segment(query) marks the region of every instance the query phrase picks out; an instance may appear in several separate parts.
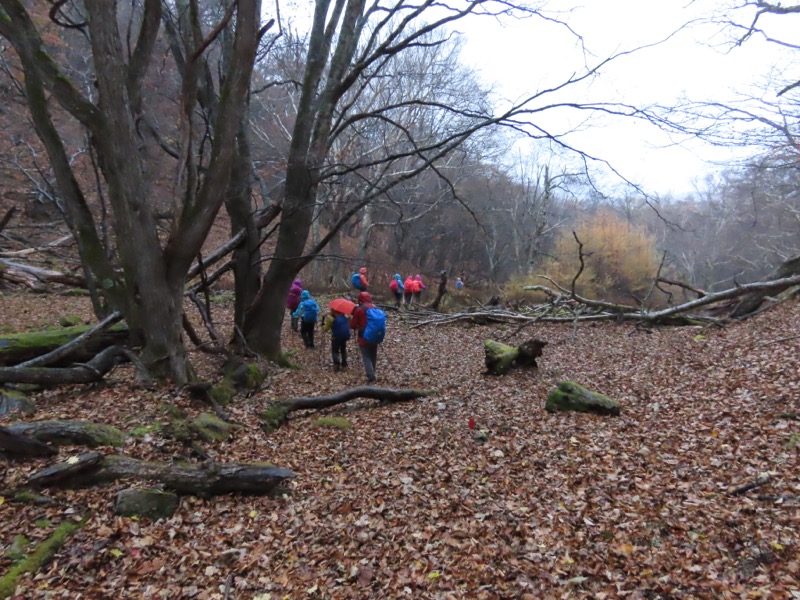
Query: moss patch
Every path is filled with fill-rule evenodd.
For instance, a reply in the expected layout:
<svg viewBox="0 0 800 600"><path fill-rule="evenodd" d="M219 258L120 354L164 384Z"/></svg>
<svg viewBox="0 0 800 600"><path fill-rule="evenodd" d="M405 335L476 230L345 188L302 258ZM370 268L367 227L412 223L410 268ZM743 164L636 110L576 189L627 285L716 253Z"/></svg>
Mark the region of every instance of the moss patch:
<svg viewBox="0 0 800 600"><path fill-rule="evenodd" d="M88 515L78 522L67 521L60 524L55 530L51 536L37 546L36 549L11 567L5 575L0 578L0 598L4 599L9 597L15 592L19 577L28 572L33 572L37 570L53 557L63 545L68 537L84 525L88 519Z"/></svg>
<svg viewBox="0 0 800 600"><path fill-rule="evenodd" d="M199 437L208 442L215 441L222 441L228 439L231 434L232 426L228 423L209 413L201 413L189 426Z"/></svg>
<svg viewBox="0 0 800 600"><path fill-rule="evenodd" d="M257 390L263 385L265 379L264 375L256 364L247 364L246 376L246 380L245 384L248 389Z"/></svg>
<svg viewBox="0 0 800 600"><path fill-rule="evenodd" d="M86 431L95 441L98 446L105 446L120 447L124 445L127 436L124 432L117 428L106 424L88 423L84 426Z"/></svg>
<svg viewBox="0 0 800 600"><path fill-rule="evenodd" d="M336 428L342 430L349 430L353 427L352 423L345 418L341 417L320 417L313 422L313 426L332 428Z"/></svg>
<svg viewBox="0 0 800 600"><path fill-rule="evenodd" d="M285 405L277 402L272 404L264 411L260 415L262 422L262 428L265 433L269 433L278 429L285 423L288 417L288 412Z"/></svg>
<svg viewBox="0 0 800 600"><path fill-rule="evenodd" d="M223 378L220 382L214 385L209 391L209 393L212 399L222 406L227 406L233 398L236 392L233 382L227 378Z"/></svg>

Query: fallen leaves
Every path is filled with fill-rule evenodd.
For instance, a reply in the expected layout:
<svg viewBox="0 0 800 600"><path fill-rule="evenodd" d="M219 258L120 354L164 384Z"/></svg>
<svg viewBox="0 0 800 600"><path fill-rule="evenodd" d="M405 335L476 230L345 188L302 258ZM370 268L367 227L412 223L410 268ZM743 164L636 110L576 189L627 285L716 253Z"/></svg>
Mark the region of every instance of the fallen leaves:
<svg viewBox="0 0 800 600"><path fill-rule="evenodd" d="M722 330L698 332L677 328L641 335L622 325L581 325L573 339L571 326L537 326L537 337L570 340L548 346L539 369L493 378L483 376L481 341L497 332L491 327L404 330L379 351L378 373L382 386L437 387L441 395L398 407L359 401L325 411L325 415L347 415L352 431L312 427L312 420L301 414L267 438L258 432L258 414L270 398L332 393L361 382L358 362L346 373L327 370L328 350L303 351L298 338L287 331L286 349L298 348L299 371L275 369L266 395L236 400L226 409L243 428L231 441L209 444L206 451L224 460L266 461L298 472L286 495L275 498L221 497L210 500L185 496L173 518L159 522L112 517L108 508L115 488L49 492L55 504L43 507L0 502L0 543L8 547L17 533L41 540L50 530L35 528L34 521L59 522L69 509L91 507L94 516L48 568L22 582L18 591L29 596L46 587L68 596L223 599L231 576L231 598L274 600L309 598L384 598L719 597L729 594L784 598L798 590L800 452L790 441L799 431L797 421L778 419L777 414L799 413L800 340L790 340L753 353L758 338L777 339L800 318L797 301ZM124 368L103 386L48 391L36 418L64 417L107 422L123 428L160 421L156 405L169 399L191 414L204 409L187 399L132 389ZM573 414L546 415L542 408L547 391L561 379L572 379L625 402L619 419ZM153 431L131 440L125 451L143 459L185 458L187 450ZM727 491L767 474L770 481L733 497ZM30 467L9 466L5 485L23 480Z"/></svg>

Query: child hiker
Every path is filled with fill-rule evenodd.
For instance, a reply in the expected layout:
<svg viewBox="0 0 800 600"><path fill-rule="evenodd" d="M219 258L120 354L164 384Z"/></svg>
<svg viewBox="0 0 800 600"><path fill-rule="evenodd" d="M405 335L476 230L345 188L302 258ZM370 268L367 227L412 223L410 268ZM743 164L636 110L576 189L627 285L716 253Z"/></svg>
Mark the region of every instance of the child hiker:
<svg viewBox="0 0 800 600"><path fill-rule="evenodd" d="M410 274L404 282L404 302L406 307L410 308L413 299L414 285L414 279Z"/></svg>
<svg viewBox="0 0 800 600"><path fill-rule="evenodd" d="M303 290L300 296L300 302L297 309L293 314L294 317L300 319L300 330L303 341L306 348L314 348L314 329L318 319L319 307L315 299L312 298L308 290Z"/></svg>
<svg viewBox="0 0 800 600"><path fill-rule="evenodd" d="M350 321L348 317L342 313L334 310L331 310L323 325L323 332L331 332L331 349L334 371L338 371L347 368L347 342L350 338Z"/></svg>

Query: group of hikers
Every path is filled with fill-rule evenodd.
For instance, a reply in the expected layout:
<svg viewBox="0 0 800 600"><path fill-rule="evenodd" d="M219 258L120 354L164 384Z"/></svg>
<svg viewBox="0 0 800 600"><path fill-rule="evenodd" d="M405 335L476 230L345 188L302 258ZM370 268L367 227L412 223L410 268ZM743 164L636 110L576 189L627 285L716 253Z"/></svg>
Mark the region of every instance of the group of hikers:
<svg viewBox="0 0 800 600"><path fill-rule="evenodd" d="M378 347L383 340L386 330L386 313L374 305L370 294L366 266L351 275L351 286L358 291L357 304L345 298L336 299L329 304L330 313L323 320L322 331L331 334L331 352L334 371L348 368L347 344L354 330L357 334L357 342L364 366L368 383L372 383L377 379L375 374ZM291 316L291 330L299 331L306 348L314 348L315 329L319 319L320 307L309 291L304 289L302 279L295 279L289 291L286 304ZM420 306L422 293L426 288L421 275L408 276L404 282L400 274L395 274L388 285L395 299L395 306L411 308L414 302ZM459 277L455 283L458 290L462 290L463 284Z"/></svg>

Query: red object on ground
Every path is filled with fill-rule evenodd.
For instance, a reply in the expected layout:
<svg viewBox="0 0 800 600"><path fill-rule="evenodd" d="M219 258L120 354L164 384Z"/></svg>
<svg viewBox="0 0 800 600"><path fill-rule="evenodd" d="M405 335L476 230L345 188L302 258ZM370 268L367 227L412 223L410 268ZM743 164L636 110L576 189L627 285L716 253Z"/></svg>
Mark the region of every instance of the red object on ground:
<svg viewBox="0 0 800 600"><path fill-rule="evenodd" d="M468 425L469 429L474 429L475 427L475 421L474 417L470 417L468 421Z"/></svg>

